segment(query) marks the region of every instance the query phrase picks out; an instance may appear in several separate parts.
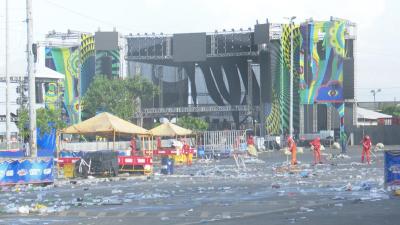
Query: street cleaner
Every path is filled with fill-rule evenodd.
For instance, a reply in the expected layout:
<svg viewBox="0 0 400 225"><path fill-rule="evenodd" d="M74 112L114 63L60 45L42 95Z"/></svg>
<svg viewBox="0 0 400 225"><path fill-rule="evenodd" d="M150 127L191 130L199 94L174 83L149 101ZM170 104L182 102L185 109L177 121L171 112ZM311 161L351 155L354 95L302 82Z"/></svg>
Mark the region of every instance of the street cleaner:
<svg viewBox="0 0 400 225"><path fill-rule="evenodd" d="M362 153L361 162L364 163L364 157L366 154L366 161L367 161L369 165L370 163L370 150L372 146L372 143L370 137L367 135L365 135L362 142L362 148L363 146Z"/></svg>
<svg viewBox="0 0 400 225"><path fill-rule="evenodd" d="M320 152L321 146L320 139L321 138L317 137L312 141L310 143L311 147L312 146L314 158L314 164L322 164L321 158L321 154Z"/></svg>
<svg viewBox="0 0 400 225"><path fill-rule="evenodd" d="M296 153L296 146L295 142L291 136L289 136L287 140L289 150L291 153L292 158L291 161L291 165L295 165L297 164Z"/></svg>

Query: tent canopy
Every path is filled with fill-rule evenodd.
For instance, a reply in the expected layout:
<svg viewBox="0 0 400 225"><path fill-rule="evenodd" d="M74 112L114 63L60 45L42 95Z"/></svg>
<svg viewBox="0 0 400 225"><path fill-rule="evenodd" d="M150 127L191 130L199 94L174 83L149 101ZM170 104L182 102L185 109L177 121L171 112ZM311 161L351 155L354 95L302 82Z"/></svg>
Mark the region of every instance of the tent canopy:
<svg viewBox="0 0 400 225"><path fill-rule="evenodd" d="M148 135L149 131L143 128L122 119L109 113L104 112L82 122L71 126L66 128L62 130L62 133L69 134L85 134L108 135L115 133L119 134L125 134L130 135L128 134Z"/></svg>
<svg viewBox="0 0 400 225"><path fill-rule="evenodd" d="M393 117L390 115L385 114L381 113L372 110L364 109L366 108L357 107L357 115L358 119L367 119L371 120L384 119L389 119Z"/></svg>
<svg viewBox="0 0 400 225"><path fill-rule="evenodd" d="M180 126L168 122L163 124L162 124L154 128L149 131L153 136L163 136L170 137L179 136L183 136L192 134L192 131L188 129L180 127Z"/></svg>

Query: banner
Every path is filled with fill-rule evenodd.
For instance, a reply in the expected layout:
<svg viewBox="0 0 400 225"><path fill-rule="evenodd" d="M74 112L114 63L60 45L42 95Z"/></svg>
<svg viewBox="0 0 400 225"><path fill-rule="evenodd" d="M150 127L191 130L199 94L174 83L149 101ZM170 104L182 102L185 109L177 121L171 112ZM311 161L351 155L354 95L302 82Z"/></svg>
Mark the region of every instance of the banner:
<svg viewBox="0 0 400 225"><path fill-rule="evenodd" d="M54 181L53 170L53 161L52 157L47 159L31 159L9 160L0 162L0 185L14 184L37 183L50 183Z"/></svg>
<svg viewBox="0 0 400 225"><path fill-rule="evenodd" d="M398 185L400 185L400 150L393 150L389 151L385 151L384 158L385 162L384 164L385 172L385 186Z"/></svg>

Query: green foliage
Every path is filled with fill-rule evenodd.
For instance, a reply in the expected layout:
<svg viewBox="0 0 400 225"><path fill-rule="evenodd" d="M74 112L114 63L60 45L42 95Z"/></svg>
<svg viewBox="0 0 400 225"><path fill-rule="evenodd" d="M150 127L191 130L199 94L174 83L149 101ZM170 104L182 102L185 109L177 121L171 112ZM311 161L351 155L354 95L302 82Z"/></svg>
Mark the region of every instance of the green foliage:
<svg viewBox="0 0 400 225"><path fill-rule="evenodd" d="M400 105L393 105L391 106L387 106L383 108L382 113L394 116L400 117Z"/></svg>
<svg viewBox="0 0 400 225"><path fill-rule="evenodd" d="M20 110L20 112L18 115L18 121L17 126L19 130L19 134L22 140L23 140L29 136L29 116L28 109L24 107L23 106Z"/></svg>
<svg viewBox="0 0 400 225"><path fill-rule="evenodd" d="M138 98L142 101L150 100L158 91L156 87L148 80L138 76L132 79L109 79L105 76L97 75L89 87L83 98L83 114L87 118L97 115L95 113L101 111L109 112L125 120L131 120L133 113L136 109L138 104L137 100Z"/></svg>
<svg viewBox="0 0 400 225"><path fill-rule="evenodd" d="M41 135L44 133L50 133L53 128L57 130L59 130L65 127L66 127L66 123L61 119L61 110L57 109L38 108L36 112L36 123L38 128L40 129Z"/></svg>
<svg viewBox="0 0 400 225"><path fill-rule="evenodd" d="M53 128L57 130L59 130L65 127L66 126L65 122L61 119L61 111L59 110L55 110L42 108L36 110L36 123L41 132L41 134L50 132ZM28 137L30 133L29 124L29 113L28 109L23 107L20 111L19 115L19 119L17 125L21 139L24 139Z"/></svg>
<svg viewBox="0 0 400 225"><path fill-rule="evenodd" d="M204 131L208 129L209 124L204 120L203 119L190 116L184 116L179 118L178 117L177 124L178 125L182 127L196 131Z"/></svg>

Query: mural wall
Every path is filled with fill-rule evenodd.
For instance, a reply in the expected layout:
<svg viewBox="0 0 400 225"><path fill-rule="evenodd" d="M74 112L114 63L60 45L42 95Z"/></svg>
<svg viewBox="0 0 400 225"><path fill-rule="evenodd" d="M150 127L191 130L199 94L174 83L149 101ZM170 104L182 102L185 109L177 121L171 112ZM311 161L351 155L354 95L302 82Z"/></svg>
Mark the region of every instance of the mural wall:
<svg viewBox="0 0 400 225"><path fill-rule="evenodd" d="M346 55L345 48L345 22L341 21L329 21L323 22L307 23L299 25L281 25L282 34L280 40L271 40L270 46L272 79L273 84L271 113L267 116L266 121L268 134L274 135L287 134L289 130L290 102L290 81L291 59L291 35L293 35L293 66L294 84L293 89L294 121L293 125L295 134L299 131L299 110L300 104L326 104L330 107L334 107L338 110L340 118L340 125L341 131L344 131L344 108L343 85L343 66Z"/></svg>
<svg viewBox="0 0 400 225"><path fill-rule="evenodd" d="M345 46L345 31L346 25L344 21L328 21L324 22L305 23L300 26L300 31L301 35L300 39L301 47L299 54L299 88L301 104L326 104L330 107L335 107L338 111L340 119L340 135L344 130L344 113L345 113L343 89L343 66L346 55Z"/></svg>
<svg viewBox="0 0 400 225"><path fill-rule="evenodd" d="M67 117L66 119L68 124L74 124L80 122L79 97L80 90L79 77L79 49L76 47L70 48L48 47L47 46L46 50L46 67L47 67L65 75L64 84L64 91L63 108Z"/></svg>
<svg viewBox="0 0 400 225"><path fill-rule="evenodd" d="M82 34L81 37L80 52L81 78L81 91L82 97L86 92L86 91L94 77L95 73L95 47L94 36L90 34Z"/></svg>
<svg viewBox="0 0 400 225"><path fill-rule="evenodd" d="M301 46L299 62L300 64L300 88L301 104L325 103L343 102L343 65L345 54L345 41L344 37L345 23L337 21L330 21L326 22L317 22L310 24L304 24L300 26L301 36ZM305 65L309 68L304 68Z"/></svg>
<svg viewBox="0 0 400 225"><path fill-rule="evenodd" d="M61 81L60 83L56 82L50 82L45 84L45 92L44 99L45 107L53 110L59 107L59 99L62 95L62 94L59 90L63 89L64 84Z"/></svg>
<svg viewBox="0 0 400 225"><path fill-rule="evenodd" d="M298 132L299 128L299 104L300 98L298 89L299 85L299 75L298 70L299 66L298 55L300 43L299 27L294 25L282 25L282 34L280 40L272 40L270 45L272 78L273 85L272 86L272 106L271 113L267 116L266 121L267 130L268 134L272 135L289 134L290 102L290 86L291 52L291 32L293 32L294 67L293 72L294 77L293 82L293 126L294 132Z"/></svg>

